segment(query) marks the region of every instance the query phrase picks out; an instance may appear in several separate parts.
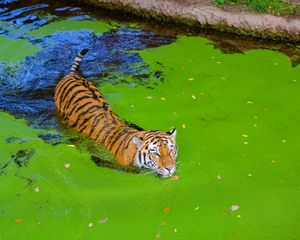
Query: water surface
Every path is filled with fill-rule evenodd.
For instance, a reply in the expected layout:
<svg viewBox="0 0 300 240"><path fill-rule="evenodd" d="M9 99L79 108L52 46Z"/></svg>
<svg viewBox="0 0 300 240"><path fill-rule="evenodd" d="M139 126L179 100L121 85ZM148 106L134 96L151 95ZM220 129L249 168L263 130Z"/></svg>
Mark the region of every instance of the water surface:
<svg viewBox="0 0 300 240"><path fill-rule="evenodd" d="M298 239L300 234L297 224L300 220L299 149L300 92L299 47L288 43L278 43L247 39L184 28L145 22L115 13L61 1L51 1L47 3L39 1L2 1L0 12L0 110L0 150L0 194L0 239L100 239ZM84 140L61 124L54 111L53 96L55 84L67 72L76 53L83 48L91 49L83 61L81 69L84 75L98 86L107 100L121 118L142 128L168 130L175 126L178 130L177 140L179 147L177 179L158 179L151 174L126 172L99 166L92 160L94 153L101 159L109 157L89 141Z"/></svg>

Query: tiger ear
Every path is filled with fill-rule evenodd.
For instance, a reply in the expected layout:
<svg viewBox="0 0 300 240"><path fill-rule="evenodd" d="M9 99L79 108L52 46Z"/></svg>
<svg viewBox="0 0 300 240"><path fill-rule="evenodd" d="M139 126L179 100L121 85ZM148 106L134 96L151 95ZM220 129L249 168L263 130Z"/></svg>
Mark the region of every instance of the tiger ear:
<svg viewBox="0 0 300 240"><path fill-rule="evenodd" d="M175 128L171 130L167 132L167 133L175 139L177 131L176 128Z"/></svg>
<svg viewBox="0 0 300 240"><path fill-rule="evenodd" d="M136 145L137 149L138 148L142 145L142 139L139 138L135 136L132 138L133 143Z"/></svg>

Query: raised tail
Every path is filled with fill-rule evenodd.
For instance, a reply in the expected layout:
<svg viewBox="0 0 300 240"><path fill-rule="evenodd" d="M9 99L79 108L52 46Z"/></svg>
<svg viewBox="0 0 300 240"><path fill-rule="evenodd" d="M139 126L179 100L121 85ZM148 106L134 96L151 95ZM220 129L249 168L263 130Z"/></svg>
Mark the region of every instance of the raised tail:
<svg viewBox="0 0 300 240"><path fill-rule="evenodd" d="M78 69L81 61L84 56L88 51L88 49L84 49L80 51L74 60L73 65L71 67L71 72L75 72L74 73L78 72Z"/></svg>

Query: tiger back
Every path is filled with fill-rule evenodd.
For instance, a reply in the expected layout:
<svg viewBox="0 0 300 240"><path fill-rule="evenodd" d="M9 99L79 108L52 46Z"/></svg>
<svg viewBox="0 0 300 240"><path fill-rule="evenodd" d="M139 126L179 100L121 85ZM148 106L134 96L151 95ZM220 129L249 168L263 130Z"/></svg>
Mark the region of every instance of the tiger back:
<svg viewBox="0 0 300 240"><path fill-rule="evenodd" d="M149 131L140 131L134 128L127 126L112 109L104 99L102 95L93 84L93 83L83 78L78 72L78 68L82 58L88 50L84 49L78 55L75 59L69 74L64 77L56 86L54 99L57 112L66 122L70 127L83 134L95 140L103 145L114 155L122 166L131 165L147 168L154 170L161 176L170 176L175 172L176 168L177 147L175 152L172 146L176 146L175 139L176 130L167 133L160 131L153 130ZM158 149L156 154L151 153L150 148L152 146L151 150ZM159 148L163 149L161 154L163 159L158 158L160 155ZM166 168L164 163L168 165Z"/></svg>

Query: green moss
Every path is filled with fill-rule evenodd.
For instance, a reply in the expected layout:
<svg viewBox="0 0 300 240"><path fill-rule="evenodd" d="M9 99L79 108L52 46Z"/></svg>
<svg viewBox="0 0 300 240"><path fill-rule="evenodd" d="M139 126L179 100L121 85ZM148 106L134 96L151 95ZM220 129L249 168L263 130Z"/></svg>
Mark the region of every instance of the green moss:
<svg viewBox="0 0 300 240"><path fill-rule="evenodd" d="M286 56L272 51L260 50L250 51L243 54L223 54L207 40L199 37L181 37L171 45L138 51L152 72L163 71L165 80L152 90L140 85L133 87L128 84L114 85L108 82L101 85L101 90L109 103L121 117L146 129L158 129L167 130L175 126L178 130L177 141L179 145L178 168L176 173L179 177L178 181L156 178L152 175L136 174L98 167L91 159L84 146L53 145L44 143L38 136L41 131L29 128L25 121L17 120L5 113L0 113L0 170L0 213L1 219L0 234L3 239L23 239L26 235L33 239L43 239L48 235L52 239L154 239L200 239L297 239L300 233L298 228L300 199L299 150L300 114L298 104L300 100L300 74L299 67L292 68ZM33 149L34 153L28 162L28 167L18 167L11 156L24 149ZM240 209L236 211L229 210L232 205L239 205ZM8 137L25 140L7 141ZM70 168L65 168L64 163L70 163ZM152 75L150 82L157 81ZM34 181L29 186L27 179ZM165 212L167 206L171 211Z"/></svg>
<svg viewBox="0 0 300 240"><path fill-rule="evenodd" d="M50 23L34 31L31 31L30 34L36 36L44 36L53 34L54 32L61 31L84 30L83 29L91 30L97 33L101 34L107 31L112 28L110 25L104 22L85 20L80 21L74 20L61 20L63 21L58 21Z"/></svg>
<svg viewBox="0 0 300 240"><path fill-rule="evenodd" d="M252 10L264 13L279 14L296 14L295 9L296 11L296 8L294 9L290 1L280 0L214 0L214 2L218 5L226 3L235 3L244 4L251 10Z"/></svg>
<svg viewBox="0 0 300 240"><path fill-rule="evenodd" d="M26 40L22 39L12 39L4 36L0 36L0 61L4 61L15 62L23 61L27 55L28 56L33 55L40 50L40 48L31 44ZM14 51L10 50L13 49Z"/></svg>

